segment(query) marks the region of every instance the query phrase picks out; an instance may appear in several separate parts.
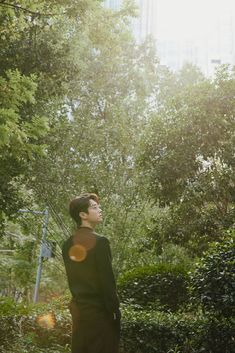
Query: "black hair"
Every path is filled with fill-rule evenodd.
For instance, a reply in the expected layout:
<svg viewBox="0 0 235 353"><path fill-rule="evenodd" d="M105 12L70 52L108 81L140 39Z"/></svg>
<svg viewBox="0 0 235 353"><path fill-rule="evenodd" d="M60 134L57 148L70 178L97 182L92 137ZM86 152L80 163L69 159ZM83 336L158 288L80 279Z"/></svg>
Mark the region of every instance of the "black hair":
<svg viewBox="0 0 235 353"><path fill-rule="evenodd" d="M81 224L81 219L79 213L82 212L88 213L88 209L90 205L90 200L93 200L99 203L99 197L94 193L82 193L82 194L75 198L71 201L69 207L69 211L70 215L77 224L77 226L80 226Z"/></svg>

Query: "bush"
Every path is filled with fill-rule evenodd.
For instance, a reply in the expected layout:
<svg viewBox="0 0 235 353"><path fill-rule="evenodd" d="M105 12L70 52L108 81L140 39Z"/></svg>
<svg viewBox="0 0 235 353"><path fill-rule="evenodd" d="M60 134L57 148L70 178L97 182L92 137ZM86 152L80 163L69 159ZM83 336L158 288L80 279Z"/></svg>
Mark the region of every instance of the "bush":
<svg viewBox="0 0 235 353"><path fill-rule="evenodd" d="M54 345L49 348L41 348L32 344L25 344L25 342L23 341L17 341L17 343L13 345L11 344L10 343L7 347L3 347L1 351L1 345L0 348L0 352L3 353L51 353L70 353L71 351L70 347L68 346L63 347L63 346L58 345Z"/></svg>
<svg viewBox="0 0 235 353"><path fill-rule="evenodd" d="M135 310L130 306L122 305L121 353L203 353L235 353L234 339L235 325L235 320L231 320L225 319L219 320L215 318L204 316L201 312L193 313L177 313ZM46 305L37 305L33 307L28 315L20 316L1 316L0 331L4 327L13 327L15 334L11 340L0 341L0 352L7 353L65 353L70 351L71 325L71 319L66 306L68 301L63 299ZM55 326L39 325L38 319L49 312L56 316Z"/></svg>
<svg viewBox="0 0 235 353"><path fill-rule="evenodd" d="M182 347L186 336L190 333L184 319L183 320L171 313L157 312L151 311L153 312L136 311L127 309L123 314L121 338L122 336L122 341L121 341L123 352L128 353L163 353L168 352L178 346Z"/></svg>
<svg viewBox="0 0 235 353"><path fill-rule="evenodd" d="M204 318L204 322L195 333L193 341L193 345L195 352L218 353L235 353L235 319L220 318L218 319L213 316Z"/></svg>
<svg viewBox="0 0 235 353"><path fill-rule="evenodd" d="M208 311L220 316L231 317L235 315L235 237L233 233L225 237L221 242L217 242L211 245L211 247L201 260L194 271L191 275L191 282L190 289L192 302L201 304L204 310Z"/></svg>
<svg viewBox="0 0 235 353"><path fill-rule="evenodd" d="M0 316L10 316L18 313L19 314L26 314L30 312L31 308L31 306L25 303L19 303L15 302L13 298L9 297L0 297Z"/></svg>
<svg viewBox="0 0 235 353"><path fill-rule="evenodd" d="M56 300L49 304L41 304L31 305L27 307L22 304L17 304L8 298L1 298L1 310L3 313L0 317L0 337L1 347L4 347L4 353L7 346L10 350L11 346L19 345L19 343L28 348L35 345L39 348L50 348L57 345L65 346L70 343L71 321L69 311L67 308L67 297L62 299Z"/></svg>
<svg viewBox="0 0 235 353"><path fill-rule="evenodd" d="M193 313L181 313L149 312L142 311L137 312L127 308L122 311L124 315L122 326L122 348L124 353L203 353L235 353L234 337L235 327L235 321L225 319L221 321L211 317L204 316L201 312Z"/></svg>
<svg viewBox="0 0 235 353"><path fill-rule="evenodd" d="M0 300L0 341L2 345L6 344L8 342L13 342L18 339L21 327L22 317L24 315L28 315L30 312L30 307L23 303L16 303L12 298L6 297L1 297Z"/></svg>
<svg viewBox="0 0 235 353"><path fill-rule="evenodd" d="M188 291L187 293L188 277L187 272L185 268L179 264L160 263L160 264L142 267L129 271L119 278L118 283L118 290L120 297L122 303L130 303L139 305L144 308L155 308L163 310L168 310L175 311L183 304L188 301Z"/></svg>

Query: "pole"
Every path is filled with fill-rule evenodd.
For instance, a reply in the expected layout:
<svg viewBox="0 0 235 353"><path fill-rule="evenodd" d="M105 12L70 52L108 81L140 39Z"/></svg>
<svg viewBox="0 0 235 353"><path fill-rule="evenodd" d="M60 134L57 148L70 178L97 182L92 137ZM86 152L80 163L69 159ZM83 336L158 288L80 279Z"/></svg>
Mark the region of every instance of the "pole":
<svg viewBox="0 0 235 353"><path fill-rule="evenodd" d="M36 281L35 287L34 298L34 302L35 304L38 300L38 295L40 283L42 268L43 260L42 253L43 249L43 245L45 242L47 231L49 216L48 208L46 207L45 211L43 212L44 214L44 220L42 228L42 235L41 244L40 253L38 261L38 265Z"/></svg>

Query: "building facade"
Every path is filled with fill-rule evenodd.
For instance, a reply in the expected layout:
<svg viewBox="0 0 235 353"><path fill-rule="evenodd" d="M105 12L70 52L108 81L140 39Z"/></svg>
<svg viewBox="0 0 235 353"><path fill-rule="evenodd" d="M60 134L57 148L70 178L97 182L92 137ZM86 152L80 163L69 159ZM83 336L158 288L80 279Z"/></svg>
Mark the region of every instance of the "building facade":
<svg viewBox="0 0 235 353"><path fill-rule="evenodd" d="M204 37L185 40L157 40L157 52L162 64L167 66L173 70L176 71L182 68L185 63L191 63L199 67L206 76L213 76L218 66L222 64L226 64L235 65L235 17L232 13L218 17L216 24L209 31L205 33Z"/></svg>
<svg viewBox="0 0 235 353"><path fill-rule="evenodd" d="M145 39L147 35L153 35L154 33L155 20L154 15L156 13L156 9L158 0L135 0L135 2L138 8L139 13L137 18L132 19L132 21L131 21L133 33L138 43L139 43ZM106 8L110 8L114 10L118 10L121 7L123 0L105 0L104 4Z"/></svg>
<svg viewBox="0 0 235 353"><path fill-rule="evenodd" d="M142 41L147 37L145 36L151 35L153 36L155 28L155 15L157 8L157 4L158 0L136 0L136 3L139 9L139 17L133 20L133 30L135 37L139 43L140 42Z"/></svg>
<svg viewBox="0 0 235 353"><path fill-rule="evenodd" d="M120 7L122 3L122 0L105 0L104 3L105 7L110 8L114 10L118 10Z"/></svg>
<svg viewBox="0 0 235 353"><path fill-rule="evenodd" d="M233 5L223 6L223 13L217 12L217 16L213 16L213 21L208 17L208 27L201 36L197 36L185 38L162 38L158 26L163 17L171 14L172 8L167 9L167 14L162 15L162 3L165 0L134 0L139 9L139 16L132 20L132 29L137 42L140 43L145 39L147 35L151 35L156 41L157 54L160 60L161 64L167 66L174 71L180 70L185 63L191 63L199 67L203 73L207 76L213 75L218 65L227 63L235 66L235 13ZM105 0L104 5L117 11L122 4L123 0ZM171 25L171 21L169 17L165 19L166 27ZM197 26L200 27L200 22Z"/></svg>

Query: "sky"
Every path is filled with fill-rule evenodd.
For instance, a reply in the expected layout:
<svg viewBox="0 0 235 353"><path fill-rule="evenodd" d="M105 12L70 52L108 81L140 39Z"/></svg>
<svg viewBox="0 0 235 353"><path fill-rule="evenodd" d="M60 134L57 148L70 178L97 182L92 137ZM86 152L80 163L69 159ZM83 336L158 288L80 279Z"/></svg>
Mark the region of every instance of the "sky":
<svg viewBox="0 0 235 353"><path fill-rule="evenodd" d="M219 24L218 18L223 21L223 18L230 16L235 16L235 0L155 0L156 4L155 15L156 19L155 24L155 34L158 39L165 40L173 39L171 40L199 39L206 35L210 37L214 34Z"/></svg>

